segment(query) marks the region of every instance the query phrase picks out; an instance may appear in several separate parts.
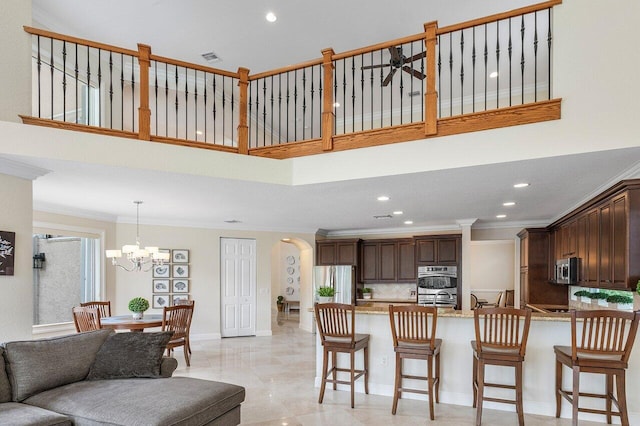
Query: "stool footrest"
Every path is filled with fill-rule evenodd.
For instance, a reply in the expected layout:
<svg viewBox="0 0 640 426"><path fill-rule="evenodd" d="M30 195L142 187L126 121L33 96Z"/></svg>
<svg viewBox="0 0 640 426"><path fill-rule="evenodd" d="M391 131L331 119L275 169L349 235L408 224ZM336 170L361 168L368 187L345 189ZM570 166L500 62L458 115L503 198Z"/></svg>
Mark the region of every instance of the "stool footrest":
<svg viewBox="0 0 640 426"><path fill-rule="evenodd" d="M484 387L491 387L507 389L516 389L515 385L508 385L504 384L490 383L486 382L485 384L484 382Z"/></svg>
<svg viewBox="0 0 640 426"><path fill-rule="evenodd" d="M501 403L516 404L516 401L514 400L510 400L501 398L489 397L482 397L483 401L497 402Z"/></svg>

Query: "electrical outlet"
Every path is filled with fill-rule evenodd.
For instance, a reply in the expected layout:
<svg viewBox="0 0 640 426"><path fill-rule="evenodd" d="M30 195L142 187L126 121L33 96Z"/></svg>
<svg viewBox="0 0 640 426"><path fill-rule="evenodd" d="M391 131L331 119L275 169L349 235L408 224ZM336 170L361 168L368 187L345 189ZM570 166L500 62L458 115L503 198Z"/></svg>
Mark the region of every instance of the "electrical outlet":
<svg viewBox="0 0 640 426"><path fill-rule="evenodd" d="M381 359L381 365L384 366L388 366L388 357L384 356Z"/></svg>

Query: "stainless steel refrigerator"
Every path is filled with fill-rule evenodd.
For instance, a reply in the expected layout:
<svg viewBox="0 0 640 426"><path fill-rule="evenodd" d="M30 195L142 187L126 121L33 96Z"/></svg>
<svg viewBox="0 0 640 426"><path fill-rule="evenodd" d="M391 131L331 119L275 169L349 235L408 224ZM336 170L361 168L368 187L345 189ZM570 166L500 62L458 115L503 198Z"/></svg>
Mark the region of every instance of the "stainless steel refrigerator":
<svg viewBox="0 0 640 426"><path fill-rule="evenodd" d="M317 288L329 286L333 287L335 292L333 301L336 303L355 304L355 267L351 265L337 265L333 266L315 266L313 272L313 286L314 302L318 302Z"/></svg>

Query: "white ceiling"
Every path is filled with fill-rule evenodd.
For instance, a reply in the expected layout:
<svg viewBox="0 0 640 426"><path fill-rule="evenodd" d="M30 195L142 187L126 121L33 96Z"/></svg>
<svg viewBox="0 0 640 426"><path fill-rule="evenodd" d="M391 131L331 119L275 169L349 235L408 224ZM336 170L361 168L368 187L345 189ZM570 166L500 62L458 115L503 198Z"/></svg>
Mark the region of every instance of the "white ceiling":
<svg viewBox="0 0 640 426"><path fill-rule="evenodd" d="M310 185L287 186L67 162L57 160L13 157L8 158L52 171L34 181L34 205L35 209L129 222L135 219L133 200L144 200L141 210L141 222L147 223L226 228L311 232L320 229L339 234L393 230L411 233L440 227L450 229L457 219L477 218L480 226L546 224L625 173L634 175L640 158L640 147L603 152L411 174ZM297 0L135 0L33 0L34 25L62 33L133 49L138 42L151 45L155 54L206 65L200 54L213 50L224 60L214 67L235 71L240 65L256 73L320 57L321 49L328 47L340 52L421 32L423 23L436 20L443 26L520 7L538 1L510 0L483 1L473 0L405 0L392 3L380 0ZM276 24L268 24L263 17L269 9L278 15ZM385 215L403 209L404 215L386 219L374 219L373 215ZM516 190L511 185L522 180L532 183L528 189ZM391 201L384 203L375 200L381 194L390 195ZM494 218L498 213L508 213L507 223ZM506 200L518 202L515 207L501 207ZM231 218L242 222L235 224L224 223ZM402 223L409 219L415 222L409 227Z"/></svg>

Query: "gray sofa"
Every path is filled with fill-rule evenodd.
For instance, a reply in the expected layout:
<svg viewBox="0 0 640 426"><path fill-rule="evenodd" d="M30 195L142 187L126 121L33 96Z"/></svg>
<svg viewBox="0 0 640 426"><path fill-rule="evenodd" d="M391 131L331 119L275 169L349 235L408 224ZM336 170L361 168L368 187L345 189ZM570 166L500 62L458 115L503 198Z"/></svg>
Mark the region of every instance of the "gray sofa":
<svg viewBox="0 0 640 426"><path fill-rule="evenodd" d="M177 425L236 425L240 423L240 405L245 399L244 387L219 382L182 377L170 377L177 366L177 360L162 355L171 333L115 333L109 329L91 332L40 340L8 342L0 345L0 425L36 425L40 426L61 425L124 425L128 426Z"/></svg>

